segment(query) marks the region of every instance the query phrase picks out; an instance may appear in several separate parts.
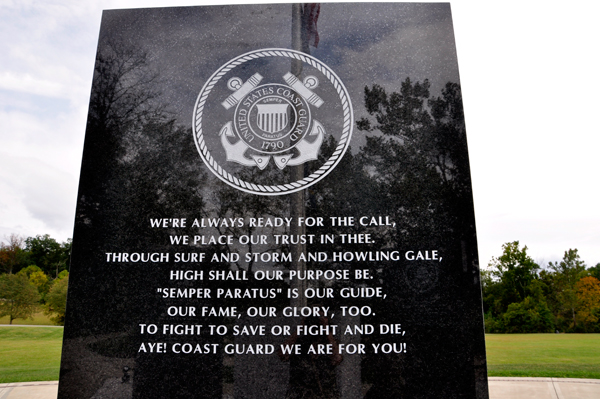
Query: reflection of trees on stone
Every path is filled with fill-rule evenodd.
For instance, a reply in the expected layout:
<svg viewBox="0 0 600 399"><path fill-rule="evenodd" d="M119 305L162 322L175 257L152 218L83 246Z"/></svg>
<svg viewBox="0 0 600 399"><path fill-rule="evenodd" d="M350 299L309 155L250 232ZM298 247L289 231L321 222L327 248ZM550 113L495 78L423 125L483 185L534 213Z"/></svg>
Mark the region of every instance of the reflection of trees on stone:
<svg viewBox="0 0 600 399"><path fill-rule="evenodd" d="M277 270L287 270L290 266L288 261L284 261L281 254L289 254L290 250L289 246L274 242L274 235L289 234L289 229L286 225L280 226L254 226L250 224L250 219L266 221L272 221L276 218L290 218L287 196L264 196L244 193L237 189L217 181L213 181L214 189L208 202L206 213L207 217L221 220L225 218L241 218L245 220L241 226L237 223L198 230L195 234L233 236L233 245L219 245L219 252L230 255L234 253L239 254L239 260L219 264L211 263L209 268L214 269L219 267L225 270L246 271L249 281L227 281L227 288L258 288L267 290L281 288L283 293L287 287L286 282L279 280L254 280L253 273L258 270L272 271ZM241 303L238 299L224 298L220 300L219 306L236 306L241 313L251 306L285 306L289 303L282 294L275 299L263 299L259 297L245 300ZM270 175L281 171L268 169L261 171L256 168L249 168L242 170L239 176L256 181L260 180L260 184L273 185L273 180ZM247 244L240 244L239 240L243 235L250 238ZM267 244L260 243L259 236L266 236ZM248 262L245 254L253 254ZM264 262L261 258L263 254L268 261ZM220 282L215 282L215 285L223 286Z"/></svg>
<svg viewBox="0 0 600 399"><path fill-rule="evenodd" d="M205 253L208 259L221 249L215 245L200 247L192 245L172 245L168 236L190 235L190 241L198 231L193 226L194 219L206 216L206 194L204 190L207 177L198 158L190 131L169 119L166 113L154 115L143 124L127 132L123 139L124 152L119 162L119 173L114 180L115 200L119 201L118 212L121 216L119 231L121 240L118 244L122 250L150 252L165 252L171 255L170 268L123 265L124 282L114 289L122 292L122 298L159 298L153 295L157 287L199 287L214 288L216 283L192 281L169 281L169 270L191 269L204 270L224 268L225 264L207 263L174 263L174 253ZM187 359L171 357L157 364L152 354L136 354L134 385L135 397L165 397L173 395L180 397L194 397L198 395L209 397L220 396L222 363L221 354L205 355L203 362L190 364ZM136 316L136 323L147 323L220 324L224 322L219 318L191 318L182 316L166 317L165 311L170 306L194 305L198 310L203 306L220 306L215 298L185 301L170 299L139 301L122 305L124 312ZM186 218L186 228L150 228L150 218L155 219ZM186 343L221 343L222 337L201 335L186 338ZM179 336L165 336L161 339L170 344L181 341ZM195 377L202 374L208 383L200 386ZM132 335L142 339L135 330ZM172 392L173 386L177 386L177 392Z"/></svg>
<svg viewBox="0 0 600 399"><path fill-rule="evenodd" d="M108 193L107 182L111 182L119 169L119 163L127 153L125 142L126 136L150 123L165 119L164 107L158 104L158 75L150 69L148 54L140 49L107 37L101 37L97 54L90 102L82 169L82 178L80 184L80 194L77 216L87 221L89 228L92 215L101 215L106 208L96 197Z"/></svg>
<svg viewBox="0 0 600 399"><path fill-rule="evenodd" d="M461 384L472 383L472 373L485 373L485 349L482 345L467 353L454 350L439 351L436 347L444 342L477 342L473 337L482 331L479 314L464 314L463 320L451 314L455 311L464 312L464 308L477 309L469 304L480 302L475 231L469 167L460 86L453 83L446 84L440 97L431 97L429 81L413 82L408 78L400 84L400 91L389 93L379 85L365 88L365 107L370 116L357 121L358 130L371 133L360 153L362 165L372 182L371 198L377 210L392 217L396 228L386 230L378 243L383 248L394 248L401 251L435 249L443 255L443 264L428 262L411 263L402 257L399 262L379 264L379 276L388 295L385 303L395 303L394 307L377 306L374 321L381 323L401 323L408 333L397 342L407 342L408 352L402 355L366 356L363 362L363 380L374 384L366 397L397 397L412 396L418 392L424 397L444 396L444 392L452 392L455 381L439 381L433 387L424 377L422 362L426 359L431 372L437 375L444 375L441 365L456 361L462 364L474 364L483 368L460 371L466 375L457 379ZM363 341L389 342L390 336L363 337ZM476 389L474 385L464 387L463 392Z"/></svg>
<svg viewBox="0 0 600 399"><path fill-rule="evenodd" d="M377 197L381 199L383 208L393 211L398 228L397 233L403 242L410 241L422 243L423 239L431 241L431 231L436 232L436 236L444 240L450 231L440 231L438 220L448 217L455 211L465 211L471 207L470 177L460 90L458 84L448 83L442 92L442 97L430 98L429 81L412 83L409 78L401 84L401 90L388 95L382 87L375 85L370 89L365 87L365 103L367 110L374 118L364 118L357 122L358 130L381 133L367 138L367 143L363 150L366 168L378 183L379 189ZM453 231L459 226L445 223ZM448 202L448 196L456 200Z"/></svg>
<svg viewBox="0 0 600 399"><path fill-rule="evenodd" d="M111 39L102 40L96 58L94 82L90 103L89 123L96 127L112 133L126 131L136 125L142 125L152 118L160 115L161 107L157 106L155 101L159 95L156 86L158 82L158 74L149 68L149 55L142 50Z"/></svg>
<svg viewBox="0 0 600 399"><path fill-rule="evenodd" d="M324 252L328 254L327 262L317 261L307 261L307 269L312 270L316 269L349 270L353 273L355 269L372 269L372 262L351 261L353 262L333 261L332 254L346 251L357 252L377 249L381 245L363 244L342 244L340 234L349 234L370 233L376 242L381 231L376 229L371 230L359 224L359 217L369 214L377 214L381 211L377 206L377 200L371 194L376 187L373 180L369 178L362 165L360 156L353 154L349 149L336 167L325 179L308 189L306 212L306 217L322 217L324 221L324 227L317 226L310 229L310 233L315 235L315 243L308 245L307 252L314 253ZM336 140L330 136L322 145L319 160L323 162L330 157L337 145ZM354 226L340 226L337 220L334 227L330 218L350 217L354 218ZM321 242L320 237L326 235L334 238L334 243ZM336 282L338 289L345 285L353 285L352 281ZM343 300L345 306L353 301ZM318 285L320 282L311 282L310 285Z"/></svg>
<svg viewBox="0 0 600 399"><path fill-rule="evenodd" d="M162 81L154 69L151 57L144 50L103 36L100 41L92 90L82 169L75 235L76 242L73 261L77 266L71 275L71 296L78 298L77 308L68 308L65 344L71 357L63 363L63 373L74 379L89 380L88 374L101 375L119 373L122 367L120 358L131 359L127 365L133 368L136 397L166 397L178 393L160 391L178 385L179 397L189 397L204 392L206 397L220 396L221 356L215 355L192 367L171 358L157 365L150 355L136 353L141 340L139 323L161 323L169 306L182 304L174 298L158 302L157 287L169 287L169 268L150 264L123 262L107 262L105 252L120 253L170 253L172 266L174 252L200 252L196 246L170 246L169 235L192 234L191 223L185 228L150 228L150 218L193 218L203 216L205 201L203 191L206 175L199 162L190 130L176 124L164 105L161 96ZM80 365L76 355L81 349L74 337L82 334L88 337L86 349L106 357L107 363L92 370ZM79 384L65 384L61 393L70 397L83 397L82 392L66 392ZM202 374L208 388L199 388L194 377ZM190 322L182 317L170 317L170 323ZM199 268L200 264L179 264L177 268ZM198 286L194 282L177 282L178 287ZM210 300L197 300L194 305L212 305ZM203 341L204 335L192 338L190 342ZM92 392L100 388L95 385L84 389ZM206 320L198 318L195 322L204 325ZM201 248L209 253L216 248ZM174 337L163 337L169 343Z"/></svg>
<svg viewBox="0 0 600 399"><path fill-rule="evenodd" d="M362 214L368 209L372 209L373 203L370 193L374 186L368 175L364 170L359 157L349 149L338 164L324 180L308 189L308 207L307 211L326 218L346 215L355 217ZM338 142L330 135L323 143L319 157L319 161L324 163L336 149ZM347 229L336 229L342 232Z"/></svg>
<svg viewBox="0 0 600 399"><path fill-rule="evenodd" d="M274 234L289 234L289 229L286 225L280 226L251 226L250 219L272 221L276 218L290 218L288 196L265 196L248 194L219 181L213 181L213 190L208 203L207 217L221 220L225 218L245 219L242 225L236 223L205 230L199 234L213 234L233 236L233 244L225 246L222 251L227 254L238 253L241 260L223 265L228 269L247 272L248 281L227 281L226 288L241 289L255 288L267 290L280 289L284 293L288 285L282 280L255 280L252 273L258 270L284 270L290 267L289 262L283 260L264 262L259 257L265 254L267 259L284 253L289 254L289 247L274 242ZM281 373L287 371L274 356L229 355L224 357L224 383L227 390L233 389L236 397L270 397L269 393L281 391ZM278 339L268 336L233 335L233 326L246 328L248 326L281 324L285 322L280 318L248 317L244 312L250 307L278 307L289 306L289 300L282 294L273 299L247 298L243 300L226 298L220 300L219 306L235 306L242 317L235 320L230 319L224 320L231 327L224 341L239 345L252 344L277 344ZM238 176L243 180L257 182L266 185L272 185L282 172L274 167L261 170L255 167L241 169ZM251 240L246 244L238 243L241 236L256 237L263 235L267 237L267 244L256 243ZM252 257L249 262L244 258L247 253L260 254L258 259ZM269 387L261 385L261 381L269 381Z"/></svg>
<svg viewBox="0 0 600 399"><path fill-rule="evenodd" d="M173 163L165 165L168 155L159 160L159 154L166 145L172 145L173 150L186 133L174 126L160 101L160 83L157 73L153 72L149 57L144 50L107 37L101 37L98 48L86 134L77 213L75 238L83 243L76 245L72 261L80 264L79 268L101 269L105 266L104 252L128 252L143 251L148 245L144 234L134 234L144 231L148 223L146 215L153 216L157 211L152 212L148 207L160 207L158 199L161 191L171 194L172 190L152 180L160 167L170 167L176 177L180 172ZM128 324L127 315L131 305L118 300L118 296L107 296L98 300L104 302L102 308L105 312L114 313L108 318L117 330ZM119 273L129 273L127 265L116 265L112 268L115 290L124 292L137 282L132 278L124 278L117 284ZM94 283L77 272L71 275L73 290L80 291L77 296L85 297L86 285ZM81 303L82 319L75 322L85 325L100 327L105 331L114 327L94 321ZM169 153L176 159L177 154Z"/></svg>
<svg viewBox="0 0 600 399"><path fill-rule="evenodd" d="M128 223L139 228L143 218L144 227L148 227L149 219L176 218L188 218L188 223L185 228L170 229L169 232L177 235L191 234L196 230L192 228L193 219L204 216L206 203L203 191L206 181L206 175L199 165L189 130L176 125L173 121L155 121L145 125L129 134L126 141L126 153L120 162L121 175L118 188L125 191L123 208L130 213ZM151 238L164 238L164 232L159 229L147 229L143 231L152 236L146 237L138 232L134 235L142 243ZM154 247L156 243L149 244Z"/></svg>
<svg viewBox="0 0 600 399"><path fill-rule="evenodd" d="M264 196L244 193L237 189L225 184L217 183L217 187L212 198L215 207L209 215L219 218L241 218L245 220L242 227L237 225L217 228L219 234L233 236L236 242L243 235L268 235L268 244L255 246L251 241L242 248L232 248L228 246L228 251L240 251L241 257L245 253L277 253L287 249L283 246L274 244L273 234L287 234L288 230L285 225L280 227L254 227L249 224L250 219L284 218L289 217L288 202L286 196ZM256 168L247 168L239 173L240 179L248 181L257 181L264 185L275 185L274 180L268 175L281 172L273 168L261 171ZM253 271L255 263L254 259L247 263L243 261L236 263L237 268L247 270L249 274ZM270 266L283 267L282 263L276 262Z"/></svg>

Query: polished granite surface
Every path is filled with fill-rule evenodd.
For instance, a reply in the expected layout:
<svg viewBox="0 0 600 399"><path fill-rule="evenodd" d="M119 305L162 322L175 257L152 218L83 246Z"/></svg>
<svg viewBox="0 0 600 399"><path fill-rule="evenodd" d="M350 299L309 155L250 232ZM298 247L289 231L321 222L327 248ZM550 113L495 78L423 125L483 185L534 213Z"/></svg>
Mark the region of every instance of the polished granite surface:
<svg viewBox="0 0 600 399"><path fill-rule="evenodd" d="M451 15L449 4L338 3L317 5L258 5L112 10L103 13L89 109L76 218L59 398L488 398L479 270L466 134Z"/></svg>

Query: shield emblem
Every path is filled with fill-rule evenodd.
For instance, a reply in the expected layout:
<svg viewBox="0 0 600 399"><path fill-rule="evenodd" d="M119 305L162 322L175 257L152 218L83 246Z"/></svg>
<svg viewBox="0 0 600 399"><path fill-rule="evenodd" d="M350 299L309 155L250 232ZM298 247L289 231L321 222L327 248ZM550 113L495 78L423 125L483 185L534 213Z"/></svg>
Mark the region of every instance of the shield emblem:
<svg viewBox="0 0 600 399"><path fill-rule="evenodd" d="M257 104L257 112L256 121L259 128L268 133L276 133L287 127L289 121L288 112L289 104Z"/></svg>

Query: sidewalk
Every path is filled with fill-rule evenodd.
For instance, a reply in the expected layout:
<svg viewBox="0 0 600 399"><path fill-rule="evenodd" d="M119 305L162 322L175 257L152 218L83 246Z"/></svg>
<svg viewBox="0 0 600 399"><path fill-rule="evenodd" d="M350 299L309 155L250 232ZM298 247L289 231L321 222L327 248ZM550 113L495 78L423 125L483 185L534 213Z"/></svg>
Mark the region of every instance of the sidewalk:
<svg viewBox="0 0 600 399"><path fill-rule="evenodd" d="M24 382L16 383L0 384L0 399L56 399L58 392L58 381L43 381L39 382Z"/></svg>
<svg viewBox="0 0 600 399"><path fill-rule="evenodd" d="M539 378L529 377L522 378L511 377L488 377L489 385L490 399L596 399L600 398L600 380L592 379Z"/></svg>
<svg viewBox="0 0 600 399"><path fill-rule="evenodd" d="M490 399L600 399L600 380L586 379L530 378L490 377L489 382ZM58 381L49 381L47 382L35 382L0 384L0 399L56 399L58 387Z"/></svg>

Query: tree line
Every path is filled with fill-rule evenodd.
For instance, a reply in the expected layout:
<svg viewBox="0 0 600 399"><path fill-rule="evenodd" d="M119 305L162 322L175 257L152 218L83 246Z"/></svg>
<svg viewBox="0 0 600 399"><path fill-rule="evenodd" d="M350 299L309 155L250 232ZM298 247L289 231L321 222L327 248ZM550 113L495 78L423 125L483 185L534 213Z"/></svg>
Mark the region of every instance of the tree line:
<svg viewBox="0 0 600 399"><path fill-rule="evenodd" d="M32 318L34 313L43 310L55 324L63 325L65 314L71 247L71 240L60 243L47 234L24 238L13 233L5 242L0 243L0 317L8 316L10 325L16 319L23 319Z"/></svg>
<svg viewBox="0 0 600 399"><path fill-rule="evenodd" d="M543 268L527 254L527 246L520 247L519 241L504 243L502 256L492 258L486 270L482 270L483 305L485 317L485 328L487 333L542 333L555 332L600 333L600 263L592 267L587 267L575 248L565 251L562 261L550 262Z"/></svg>

